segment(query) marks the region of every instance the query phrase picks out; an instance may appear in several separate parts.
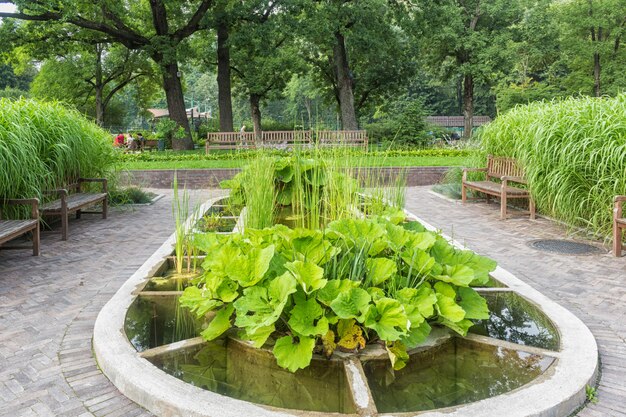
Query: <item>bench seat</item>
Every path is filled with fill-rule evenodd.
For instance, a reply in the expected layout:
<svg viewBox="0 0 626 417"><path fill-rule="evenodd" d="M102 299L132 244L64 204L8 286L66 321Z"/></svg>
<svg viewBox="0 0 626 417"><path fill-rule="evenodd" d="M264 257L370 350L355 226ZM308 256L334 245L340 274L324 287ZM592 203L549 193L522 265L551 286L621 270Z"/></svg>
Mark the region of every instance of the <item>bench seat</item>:
<svg viewBox="0 0 626 417"><path fill-rule="evenodd" d="M67 210L71 212L95 204L104 200L108 194L104 193L77 193L68 195L66 200L67 206ZM42 213L48 215L62 212L62 200L58 199L42 205L41 208Z"/></svg>
<svg viewBox="0 0 626 417"><path fill-rule="evenodd" d="M465 185L477 191L498 196L500 196L502 192L502 187L501 183L497 183L492 181L466 181ZM525 197L529 195L528 190L515 187L511 186L506 186L504 190L506 194L510 196L520 197Z"/></svg>
<svg viewBox="0 0 626 417"><path fill-rule="evenodd" d="M20 200L7 200L3 203L14 205L18 204L31 205L31 219L20 219L16 220L10 219L0 219L0 246L4 243L12 240L24 234L31 232L33 233L33 239L32 248L34 256L38 256L40 243L39 222L38 199L24 199ZM3 249L31 249L27 246L3 246Z"/></svg>

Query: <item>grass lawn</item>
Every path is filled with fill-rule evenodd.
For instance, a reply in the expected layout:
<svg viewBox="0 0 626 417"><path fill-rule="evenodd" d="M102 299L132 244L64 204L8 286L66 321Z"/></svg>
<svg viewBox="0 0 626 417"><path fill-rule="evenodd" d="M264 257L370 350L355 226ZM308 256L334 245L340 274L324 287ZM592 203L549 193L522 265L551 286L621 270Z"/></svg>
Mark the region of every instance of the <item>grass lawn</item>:
<svg viewBox="0 0 626 417"><path fill-rule="evenodd" d="M246 164L249 160L241 159L223 159L219 160L187 160L181 161L169 160L159 161L125 161L119 165L121 168L131 170L172 169L196 169L219 168L239 168ZM379 156L370 158L364 157L359 165L369 166L464 166L468 160L468 156L391 156L383 158Z"/></svg>

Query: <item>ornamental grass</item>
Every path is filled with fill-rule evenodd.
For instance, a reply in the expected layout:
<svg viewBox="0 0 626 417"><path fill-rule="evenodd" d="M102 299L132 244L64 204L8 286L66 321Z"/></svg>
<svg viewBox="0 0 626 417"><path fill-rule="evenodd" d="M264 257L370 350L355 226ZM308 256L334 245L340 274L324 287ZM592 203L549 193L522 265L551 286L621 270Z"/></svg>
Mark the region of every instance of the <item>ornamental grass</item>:
<svg viewBox="0 0 626 417"><path fill-rule="evenodd" d="M581 226L598 235L609 236L612 225L612 200L615 195L626 194L626 93L613 98L599 98L581 97L549 102L539 102L514 108L480 130L479 134L482 144L482 164L487 154L516 158L524 167L532 194L540 211L571 226Z"/></svg>
<svg viewBox="0 0 626 417"><path fill-rule="evenodd" d="M108 133L89 121L78 112L61 103L43 102L24 99L18 100L0 99L0 198L14 198L41 197L43 190L57 188L66 183L68 179L79 177L99 177L108 176L115 161L110 137Z"/></svg>

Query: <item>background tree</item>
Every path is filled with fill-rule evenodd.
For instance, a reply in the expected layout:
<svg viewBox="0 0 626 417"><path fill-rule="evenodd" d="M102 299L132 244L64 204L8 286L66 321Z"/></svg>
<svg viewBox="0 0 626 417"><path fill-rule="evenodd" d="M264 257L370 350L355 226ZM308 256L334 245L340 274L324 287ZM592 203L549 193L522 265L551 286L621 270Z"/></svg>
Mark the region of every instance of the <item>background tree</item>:
<svg viewBox="0 0 626 417"><path fill-rule="evenodd" d="M208 10L213 4L212 0L191 0L185 3L184 8L180 2L166 2L162 0L151 0L147 3L131 2L127 3L110 0L104 0L96 3L67 0L56 1L46 0L35 2L24 0L15 0L11 2L17 6L18 11L13 13L1 12L0 17L44 22L53 21L68 23L82 30L99 32L109 37L111 41L117 42L132 50L144 50L161 69L163 88L165 92L170 117L188 132L187 137L173 141L174 149L192 149L193 145L185 109L178 60L183 58L181 46L191 35L206 28Z"/></svg>

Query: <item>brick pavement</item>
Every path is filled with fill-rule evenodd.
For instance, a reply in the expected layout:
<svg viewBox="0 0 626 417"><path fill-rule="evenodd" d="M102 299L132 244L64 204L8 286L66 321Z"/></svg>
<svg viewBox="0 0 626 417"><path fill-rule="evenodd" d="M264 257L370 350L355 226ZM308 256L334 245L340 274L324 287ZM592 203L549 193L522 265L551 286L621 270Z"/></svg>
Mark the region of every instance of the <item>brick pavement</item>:
<svg viewBox="0 0 626 417"><path fill-rule="evenodd" d="M70 239L62 243L59 233L44 233L42 240L42 257L31 257L28 251L0 251L0 417L27 416L146 416L150 414L126 398L99 372L91 351L92 330L98 311L121 285L160 245L173 230L170 192L159 190L167 196L155 204L130 210L113 210L106 221L86 215L81 221L70 221ZM524 218L500 221L497 205L470 204L466 207L430 194L427 187L409 188L407 207L416 214L473 249L497 260L502 266L572 311L588 325L598 340L602 363L602 376L598 390L599 402L582 409L581 417L626 416L626 285L626 258L616 259L608 255L592 256L560 256L539 252L526 246L529 240L541 238L563 238L564 229L545 219L532 222ZM208 198L210 192L197 192L194 198Z"/></svg>
<svg viewBox="0 0 626 417"><path fill-rule="evenodd" d="M567 237L565 228L551 221L541 218L531 222L526 215L504 221L499 220L499 204L469 203L464 207L459 201L448 200L432 194L427 187L408 188L407 197L407 209L475 251L494 259L504 268L575 314L590 328L596 339L599 347L602 373L598 389L598 402L587 406L578 415L582 417L611 417L626 416L626 257L616 258L610 254L587 256L558 255L539 251L528 246L529 241L537 239L562 239Z"/></svg>
<svg viewBox="0 0 626 417"><path fill-rule="evenodd" d="M0 417L33 416L122 416L127 417L152 415L123 396L98 369L91 350L93 327L98 312L124 282L163 242L173 231L170 190L157 190L167 196L153 205L122 209L112 209L106 221L95 215L84 215L82 220L70 220L69 241L61 241L58 226L53 233L42 234L41 257L32 257L29 251L0 251ZM204 200L219 191L195 191L190 194L197 201Z"/></svg>

